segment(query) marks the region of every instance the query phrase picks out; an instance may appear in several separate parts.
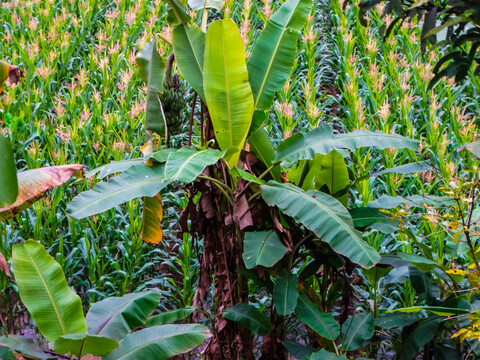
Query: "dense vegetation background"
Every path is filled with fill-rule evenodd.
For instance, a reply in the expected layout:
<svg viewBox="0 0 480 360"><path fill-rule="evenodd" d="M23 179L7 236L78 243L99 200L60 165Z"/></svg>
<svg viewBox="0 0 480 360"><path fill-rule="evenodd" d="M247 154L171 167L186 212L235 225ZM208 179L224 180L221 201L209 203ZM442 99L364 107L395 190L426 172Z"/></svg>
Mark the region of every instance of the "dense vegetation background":
<svg viewBox="0 0 480 360"><path fill-rule="evenodd" d="M298 40L294 65L289 79L278 93L264 124L275 146L298 132L307 132L327 122L337 134L360 130L380 131L419 140L419 150L361 148L353 150L345 160L348 170L348 209L386 209L376 214L378 222L355 223L371 246L381 255L412 254L417 257L403 257L409 266L382 260L384 267L367 270L348 263L331 277L343 278L342 283L328 282L333 297L327 307L337 317L369 313L375 318L375 337L366 333L359 347L337 347L349 357L394 358L402 346L414 349L402 358L449 358L475 358L478 348L474 319L469 325L468 316L476 313L475 275L478 268L475 245L477 166L476 156L462 146L477 141L478 130L480 79L472 66L462 82L443 77L429 88L435 66L450 48L438 46L422 54L422 19L414 18L383 37L394 19L380 2L367 15L361 12L357 1L316 1ZM0 6L0 58L21 68L24 76L19 83L6 85L0 109L1 131L13 145L17 169L78 163L91 170L115 161L138 158L144 143L147 88L141 78L134 59L155 34L171 40L172 27L167 20L167 6L161 1L53 0L3 2ZM28 239L38 240L62 267L69 285L80 295L85 312L96 301L156 287L161 293L159 312L193 305L200 274L202 243L185 234L178 236L180 214L188 202L181 187L170 186L163 191L163 239L158 245L143 243L140 200L133 200L100 214L77 221L68 215L67 206L77 194L94 186L100 179L77 179L50 191L30 208L0 224L0 251L11 267L12 245ZM227 3L231 18L238 24L248 57L265 23L281 4L276 2L246 0ZM12 279L0 271L0 328L2 333L20 333L32 326ZM289 318L285 325L286 338L293 343L312 346L304 353L293 347L287 349L299 359L310 356L313 350L331 346L298 321ZM249 283L251 301L261 310L271 309L272 296L251 279ZM391 327L380 319L389 310L416 307L410 314L388 318L399 323ZM188 122L181 133L170 138L170 145L177 148L188 143ZM314 291L321 291L324 272L320 271L306 281ZM453 336L461 327L471 329L471 338L461 343ZM172 46L159 40L159 52L166 61ZM422 196L450 196L453 202L429 201ZM467 217L473 242L465 241L464 213ZM413 163L421 167L388 172L384 170ZM413 340L413 332L433 334L420 341ZM188 104L195 98L191 87L184 93ZM193 134L195 144L201 142L198 124ZM296 183L294 166L285 178ZM210 11L211 21L220 17L221 12ZM297 275L308 265L307 261L298 264ZM188 13L199 22L202 12ZM442 310L429 311L428 306L450 308ZM190 117L191 107L185 106L186 118ZM334 194L334 176L328 192ZM369 26L361 25L366 16Z"/></svg>

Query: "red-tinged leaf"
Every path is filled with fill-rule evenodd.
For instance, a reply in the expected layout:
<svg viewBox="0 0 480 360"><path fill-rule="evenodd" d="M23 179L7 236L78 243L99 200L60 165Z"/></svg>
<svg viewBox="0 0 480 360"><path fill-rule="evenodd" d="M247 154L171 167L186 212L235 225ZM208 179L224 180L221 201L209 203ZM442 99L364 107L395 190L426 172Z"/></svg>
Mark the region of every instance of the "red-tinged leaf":
<svg viewBox="0 0 480 360"><path fill-rule="evenodd" d="M69 180L72 176L83 177L83 165L68 165L48 167L41 168L25 171L17 174L19 189L19 193L17 199L13 204L3 208L0 208L0 221L6 220L14 216L29 207L43 196L45 192L49 189L57 187Z"/></svg>
<svg viewBox="0 0 480 360"><path fill-rule="evenodd" d="M159 244L163 237L163 232L161 224L163 217L162 202L161 197L158 193L155 197L144 197L143 209L142 228L141 235L143 241L148 243L155 244Z"/></svg>
<svg viewBox="0 0 480 360"><path fill-rule="evenodd" d="M11 278L11 274L9 268L9 267L2 253L0 251L0 270L6 273L7 276Z"/></svg>
<svg viewBox="0 0 480 360"><path fill-rule="evenodd" d="M8 79L11 84L15 84L19 82L21 77L23 77L23 75L21 71L18 66L14 66L0 60L0 93L4 92L3 91L3 83Z"/></svg>

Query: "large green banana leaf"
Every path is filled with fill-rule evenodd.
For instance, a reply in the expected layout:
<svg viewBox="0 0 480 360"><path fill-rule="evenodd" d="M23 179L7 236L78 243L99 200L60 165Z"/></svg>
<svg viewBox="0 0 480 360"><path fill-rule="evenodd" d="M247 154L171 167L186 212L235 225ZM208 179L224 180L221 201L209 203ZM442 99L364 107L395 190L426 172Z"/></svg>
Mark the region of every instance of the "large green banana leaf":
<svg viewBox="0 0 480 360"><path fill-rule="evenodd" d="M317 305L312 302L304 295L299 295L297 306L295 312L298 318L320 335L330 340L334 340L340 335L340 326L335 320L332 313L324 313L320 312Z"/></svg>
<svg viewBox="0 0 480 360"><path fill-rule="evenodd" d="M98 184L91 190L83 192L71 201L67 210L73 218L80 219L102 212L130 200L144 196L151 197L155 195L169 183L165 178L165 165L155 165L151 167L143 164L139 164L133 166L118 176L112 178L107 182L102 182Z"/></svg>
<svg viewBox="0 0 480 360"><path fill-rule="evenodd" d="M222 151L232 147L238 150L231 155L227 162L231 168L236 167L241 150L244 145L252 120L254 110L253 97L249 82L244 53L244 45L237 27L231 18L213 22L210 26L207 34L204 63L204 84L205 96L210 114L216 138Z"/></svg>
<svg viewBox="0 0 480 360"><path fill-rule="evenodd" d="M296 45L299 32L303 27L309 14L313 4L312 0L287 0L271 18L257 40L247 64L249 78L255 101L255 108L265 110L270 109L273 101L274 94L282 88L290 75L293 66L296 53Z"/></svg>
<svg viewBox="0 0 480 360"><path fill-rule="evenodd" d="M168 180L175 181L180 181L184 183L191 183L202 173L207 166L214 164L225 155L225 152L211 149L199 150L187 147L184 147L179 150L170 154L165 165L165 175Z"/></svg>
<svg viewBox="0 0 480 360"><path fill-rule="evenodd" d="M346 134L334 134L331 125L322 125L306 134L298 133L282 142L278 147L274 156L274 162L286 161L284 162L294 163L299 160L306 159L311 160L317 154L327 154L332 151L342 149L355 150L362 147L376 147L381 149L390 148L400 149L405 148L413 150L418 150L419 141L398 135L387 134L380 132L372 132L364 130L359 130Z"/></svg>
<svg viewBox="0 0 480 360"><path fill-rule="evenodd" d="M74 334L65 335L57 339L54 344L54 350L58 353L65 354L77 355L79 359L88 354L99 356L106 356L119 346L118 342L112 339L105 337L94 335L88 335L84 333L78 333Z"/></svg>
<svg viewBox="0 0 480 360"><path fill-rule="evenodd" d="M122 297L111 297L94 304L89 311L86 317L86 321L88 330L88 334L106 337L119 341L121 340L133 330L140 326L144 325L148 318L156 308L160 299L160 294L153 291L128 294Z"/></svg>
<svg viewBox="0 0 480 360"><path fill-rule="evenodd" d="M20 296L43 336L49 340L54 341L61 336L74 333L85 333L87 328L83 313L81 300L68 286L61 267L47 252L42 245L35 241L31 240L14 246L12 254L14 275L19 290Z"/></svg>
<svg viewBox="0 0 480 360"><path fill-rule="evenodd" d="M203 343L205 339L212 337L207 327L196 324L189 324L187 325L161 325L144 329L130 334L120 342L120 347L115 350L104 358L104 360L165 360L175 355L183 353L188 351Z"/></svg>
<svg viewBox="0 0 480 360"><path fill-rule="evenodd" d="M180 71L187 81L202 99L205 103L205 94L203 84L203 69L206 35L197 25L193 24L191 25L179 25L173 30L172 37L172 43L176 61Z"/></svg>
<svg viewBox="0 0 480 360"><path fill-rule="evenodd" d="M281 184L271 181L266 185L261 185L261 194L266 203L271 206L276 206L286 214L290 216L310 230L314 232L317 236L329 244L332 248L336 252L347 257L352 261L366 268L373 266L381 259L378 253L363 240L360 232L354 229L353 225L353 221L347 209L336 199L322 192L311 190L307 192L292 184Z"/></svg>
<svg viewBox="0 0 480 360"><path fill-rule="evenodd" d="M274 288L273 297L273 301L279 315L286 316L291 314L295 308L297 304L297 300L299 295L297 289L297 275L292 274L289 270L283 269L277 277Z"/></svg>
<svg viewBox="0 0 480 360"><path fill-rule="evenodd" d="M0 208L7 206L14 203L17 197L18 193L18 185L17 180L16 169L11 146L8 140L0 133L0 185L2 190L0 192Z"/></svg>

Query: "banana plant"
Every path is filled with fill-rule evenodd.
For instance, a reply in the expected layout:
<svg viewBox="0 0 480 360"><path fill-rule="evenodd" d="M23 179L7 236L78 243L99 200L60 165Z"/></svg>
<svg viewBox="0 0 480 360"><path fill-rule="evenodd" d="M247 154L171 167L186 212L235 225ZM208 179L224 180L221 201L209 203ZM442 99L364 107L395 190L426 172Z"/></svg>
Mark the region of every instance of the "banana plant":
<svg viewBox="0 0 480 360"><path fill-rule="evenodd" d="M71 202L68 210L72 217L79 219L101 212L137 197L145 197L144 204L163 189L183 185L187 194L200 194L200 200L195 200L193 195L188 196L188 205L179 218L182 230L204 241L199 284L193 304L203 306L213 282L215 303L211 313L214 336L206 350L207 358L238 358L253 359L253 333L265 337L262 352L285 359L287 348L274 345L285 340L283 328L287 316L294 316L331 342L332 349L338 349L339 336L348 343L343 349L351 350L361 341L370 337L370 331L341 332L330 310L331 297L339 295L339 289L330 291L329 277L325 276L324 291L320 297L308 289L308 282L322 266L334 278L346 265L370 268L380 261L380 254L363 238L348 209L348 189L356 184L350 183L346 161L350 152L365 148L418 150L418 142L401 136L361 130L346 134L335 133L329 124L324 124L306 134L299 133L283 141L275 149L262 123L275 98L275 93L283 87L291 72L295 57L298 34L304 25L313 5L312 0L287 0L270 19L252 46L251 55L246 61L244 45L237 26L232 19L215 20L207 27L204 23L208 6L204 7L201 28L193 23L178 1L167 1L174 26L171 43L178 70L202 101L202 107L201 143L179 149L162 149L137 160L111 164L98 170L103 175L121 173L81 194ZM268 316L249 303L248 284L249 280L266 289L273 299L273 307ZM353 328L363 329L364 315L349 319ZM152 224L152 216L144 216L143 221ZM160 216L155 216L156 227L160 226ZM243 346L237 347L239 335ZM368 330L372 320L367 316ZM325 322L333 328L327 329Z"/></svg>
<svg viewBox="0 0 480 360"><path fill-rule="evenodd" d="M211 336L206 326L195 324L165 324L157 320L160 315L150 317L157 307L160 299L160 294L153 291L129 294L122 297L111 297L94 304L84 318L81 299L68 286L61 267L38 242L31 240L13 246L13 271L21 299L27 308L41 333L52 344L56 353L74 355L79 359L88 354L99 356L106 360L129 359L166 359L194 348ZM27 358L47 359L46 355L33 340L17 336L2 336L0 341L16 352ZM176 311L177 317L164 312L163 317L172 321L183 320L190 312L186 309L183 313ZM136 331L140 327L144 327L147 322L147 327Z"/></svg>

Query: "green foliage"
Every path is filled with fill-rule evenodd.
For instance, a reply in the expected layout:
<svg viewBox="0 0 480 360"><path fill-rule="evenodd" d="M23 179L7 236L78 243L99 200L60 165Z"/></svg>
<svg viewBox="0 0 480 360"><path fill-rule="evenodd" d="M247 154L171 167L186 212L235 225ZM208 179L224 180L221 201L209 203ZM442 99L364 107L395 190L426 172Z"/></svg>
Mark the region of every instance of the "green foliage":
<svg viewBox="0 0 480 360"><path fill-rule="evenodd" d="M15 245L13 249L13 264L14 274L22 301L28 309L40 331L48 340L53 341L64 335L87 332L87 327L83 315L81 299L73 292L68 287L61 267L51 258L42 245L33 240L22 244Z"/></svg>
<svg viewBox="0 0 480 360"><path fill-rule="evenodd" d="M325 193L311 190L307 192L291 184L280 184L269 181L268 185L261 185L262 196L268 205L277 207L313 232L320 238L326 242L337 252L346 256L354 262L364 267L371 267L381 259L376 251L367 244L362 238L360 232L353 228L353 221L350 215L340 202Z"/></svg>
<svg viewBox="0 0 480 360"><path fill-rule="evenodd" d="M267 335L272 331L272 327L268 318L257 309L251 305L240 303L238 303L232 307L225 310L222 314L223 317L229 320L236 322L250 330L252 333L263 336Z"/></svg>
<svg viewBox="0 0 480 360"><path fill-rule="evenodd" d="M285 254L289 249L283 245L278 235L275 231L263 231L261 232L246 232L244 240L245 244L245 249L243 255L243 259L247 268L248 269L259 265L267 267L270 267L276 264Z"/></svg>
<svg viewBox="0 0 480 360"><path fill-rule="evenodd" d="M106 360L132 360L136 359L155 360L165 360L175 355L189 351L197 346L210 336L208 329L205 326L196 324L187 324L185 325L163 325L147 328L130 334L121 341L119 347L103 359Z"/></svg>

